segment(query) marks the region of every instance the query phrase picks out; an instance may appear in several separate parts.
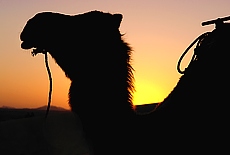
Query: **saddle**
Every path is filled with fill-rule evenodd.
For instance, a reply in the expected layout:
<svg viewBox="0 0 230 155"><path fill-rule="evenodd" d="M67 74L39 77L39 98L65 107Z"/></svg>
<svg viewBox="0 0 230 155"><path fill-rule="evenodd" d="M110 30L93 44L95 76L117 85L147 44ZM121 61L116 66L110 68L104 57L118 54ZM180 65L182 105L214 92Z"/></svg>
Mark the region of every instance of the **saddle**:
<svg viewBox="0 0 230 155"><path fill-rule="evenodd" d="M229 75L227 72L229 59L228 56L229 43L230 29L230 23L225 23L226 20L230 20L230 15L229 17L219 18L215 20L206 21L202 23L202 26L213 24L215 24L215 28L213 31L204 33L194 40L183 53L179 59L177 66L177 69L180 74L182 74L177 84L169 95L165 99L162 103L159 104L155 110L163 109L167 109L171 112L186 111L186 114L189 110L191 113L204 110L209 111L214 111L219 108L218 103L226 102L227 98L227 90L222 88L226 87L229 80ZM180 69L180 65L184 57L187 53L195 44L194 52L188 67L183 70Z"/></svg>

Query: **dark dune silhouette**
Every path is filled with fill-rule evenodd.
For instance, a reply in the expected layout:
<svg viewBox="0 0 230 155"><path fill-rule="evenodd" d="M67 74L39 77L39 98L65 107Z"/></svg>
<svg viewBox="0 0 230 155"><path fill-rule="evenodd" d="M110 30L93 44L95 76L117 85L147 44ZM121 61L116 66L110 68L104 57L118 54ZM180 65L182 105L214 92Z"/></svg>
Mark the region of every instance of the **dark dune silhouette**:
<svg viewBox="0 0 230 155"><path fill-rule="evenodd" d="M138 115L135 111L135 107L132 103L132 94L134 90L134 84L133 69L131 65L132 55L131 47L124 41L120 33L119 28L122 18L122 14L112 14L95 11L83 14L72 16L49 12L38 13L28 21L20 36L22 41L21 48L26 49L34 48L33 54L49 52L71 81L69 96L69 101L71 109L78 114L82 122L86 136L94 154L151 154L159 152L164 153L184 153L186 149L189 153L207 151L208 147L217 147L214 143L220 140L218 135L225 136L225 132L215 134L214 126L220 127L219 132L224 130L224 125L221 121L227 121L226 113L227 109L225 104L228 98L226 89L229 78L227 71L228 59L226 50L228 49L228 37L230 33L229 24L219 22L215 30L200 38L197 46L195 50L195 56L193 60L187 68L174 89L169 95L158 107L155 111L147 115ZM207 131L212 132L211 136ZM221 114L216 114L221 110Z"/></svg>
<svg viewBox="0 0 230 155"><path fill-rule="evenodd" d="M1 106L3 107L0 107L0 122L3 121L5 121L17 119L21 119L31 117L39 117L44 116L45 112L46 112L47 106L43 106L36 108L17 108L5 106ZM59 113L70 112L70 111L65 109L61 107L53 106L51 106L50 109L50 113Z"/></svg>
<svg viewBox="0 0 230 155"><path fill-rule="evenodd" d="M52 111L67 111L67 109L61 107L55 106L51 106L50 109ZM47 106L46 105L44 106L40 106L42 107L35 108L35 110L47 110Z"/></svg>

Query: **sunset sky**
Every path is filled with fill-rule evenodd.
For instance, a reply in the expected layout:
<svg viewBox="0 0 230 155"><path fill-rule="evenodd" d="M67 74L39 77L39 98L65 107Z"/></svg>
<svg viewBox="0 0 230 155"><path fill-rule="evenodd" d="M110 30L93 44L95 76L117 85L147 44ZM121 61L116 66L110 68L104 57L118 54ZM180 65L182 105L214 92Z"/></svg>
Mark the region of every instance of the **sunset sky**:
<svg viewBox="0 0 230 155"><path fill-rule="evenodd" d="M49 83L44 61L44 55L39 55L32 57L30 52L20 48L20 41L19 36L28 19L32 17L38 12L49 11L73 15L95 10L112 13L119 13L123 14L123 20L120 27L121 34L125 34L124 39L133 47L133 66L135 70L135 79L136 92L134 95L134 104L143 104L160 102L171 92L181 75L177 72L176 67L178 59L183 52L196 37L207 31L213 31L214 25L202 27L200 22L230 15L230 0L112 0L31 0L0 0L0 106L9 106L19 108L27 107L32 108L38 107L47 104L47 99L49 88ZM63 72L50 56L49 61L53 79L53 88L52 105L59 106L69 109L68 102L68 91L70 82L65 76ZM193 52L192 50L186 57L182 64L182 68L186 67Z"/></svg>

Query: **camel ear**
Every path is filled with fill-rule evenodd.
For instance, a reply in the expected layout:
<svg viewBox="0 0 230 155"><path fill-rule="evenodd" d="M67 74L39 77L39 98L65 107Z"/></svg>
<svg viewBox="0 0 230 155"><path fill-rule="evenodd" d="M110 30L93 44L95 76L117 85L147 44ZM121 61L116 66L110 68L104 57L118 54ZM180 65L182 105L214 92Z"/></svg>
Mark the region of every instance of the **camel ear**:
<svg viewBox="0 0 230 155"><path fill-rule="evenodd" d="M123 17L122 14L114 14L113 17L114 19L112 20L116 21L114 23L117 29L118 28L120 27L120 23L121 23Z"/></svg>

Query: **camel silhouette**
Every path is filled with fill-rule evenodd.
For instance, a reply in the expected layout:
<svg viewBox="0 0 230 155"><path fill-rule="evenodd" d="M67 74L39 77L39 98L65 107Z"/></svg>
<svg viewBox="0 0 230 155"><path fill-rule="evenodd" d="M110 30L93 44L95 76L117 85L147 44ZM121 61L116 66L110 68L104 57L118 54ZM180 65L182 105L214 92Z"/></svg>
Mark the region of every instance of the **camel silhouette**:
<svg viewBox="0 0 230 155"><path fill-rule="evenodd" d="M48 52L62 69L71 81L71 85L69 91L69 103L72 110L80 117L86 137L90 146L92 154L151 154L159 152L184 153L184 149L190 152L207 151L207 147L203 145L214 146L214 141L219 140L219 135L226 132L211 135L206 131L215 132L212 126L219 126L222 130L224 126L219 120L226 120L225 112L217 115L218 111L226 110L227 93L226 89L229 77L227 73L228 59L226 51L228 48L228 37L230 32L228 23L218 22L216 29L211 32L206 33L199 38L193 60L187 68L172 91L153 112L147 115L140 115L136 113L135 108L132 102L132 95L135 90L132 63L132 50L128 43L125 42L119 29L122 18L122 14L115 14L105 13L98 11L92 11L87 13L71 16L58 13L46 12L42 12L29 19L20 36L22 42L21 46L24 50L34 48L33 54Z"/></svg>

